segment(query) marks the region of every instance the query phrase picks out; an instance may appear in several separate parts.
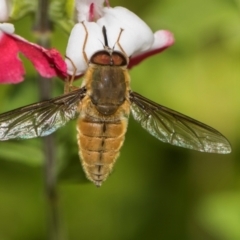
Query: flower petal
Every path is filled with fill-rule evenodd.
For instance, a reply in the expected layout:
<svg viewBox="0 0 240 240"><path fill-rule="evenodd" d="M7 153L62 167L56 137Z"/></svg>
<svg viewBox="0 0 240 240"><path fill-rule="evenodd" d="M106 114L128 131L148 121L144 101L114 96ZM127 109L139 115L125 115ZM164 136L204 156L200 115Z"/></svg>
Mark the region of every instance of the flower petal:
<svg viewBox="0 0 240 240"><path fill-rule="evenodd" d="M87 21L93 21L98 18L102 15L102 11L104 0L76 0L76 3L75 3L78 14L78 22Z"/></svg>
<svg viewBox="0 0 240 240"><path fill-rule="evenodd" d="M49 78L56 76L63 78L67 78L66 68L66 64L58 51L54 49L49 50L42 47L36 44L31 43L17 35L7 34L1 31L0 42L1 61L0 64L0 83L17 83L23 80L24 69L21 61L18 56L19 52L23 53L33 64L37 71L43 76Z"/></svg>
<svg viewBox="0 0 240 240"><path fill-rule="evenodd" d="M80 23L76 24L72 30L72 31L69 38L67 47L66 52L66 57L67 57L65 61L67 65L67 69L69 74L71 75L76 74L74 75L79 75L83 74L86 70L88 66L88 63L91 57L95 52L100 50L103 49L103 42L102 29L94 22L84 22L84 24ZM86 38L86 29L85 31L84 25L86 27L88 36L87 39ZM84 51L85 51L87 59L84 58L83 50ZM84 49L84 44L86 44L85 47ZM86 43L85 43L85 39L86 39Z"/></svg>
<svg viewBox="0 0 240 240"><path fill-rule="evenodd" d="M48 61L51 67L54 68L55 74L54 76L57 76L63 79L67 78L68 74L67 73L67 66L64 60L59 52L55 49L43 49L43 51L48 59Z"/></svg>
<svg viewBox="0 0 240 240"><path fill-rule="evenodd" d="M18 51L19 51L18 47L13 39L9 37L10 36L2 32L1 34L0 41L0 50L1 54L0 69L0 82L1 84L10 83L18 83L22 81L23 80L23 76L25 72L22 63L18 57Z"/></svg>
<svg viewBox="0 0 240 240"><path fill-rule="evenodd" d="M153 34L151 30L145 22L132 12L125 8L121 7L110 8L104 7L104 13L103 17L97 20L97 22L101 27L105 26L107 30L107 35L110 49L111 48L115 47L115 49L121 51L120 47L116 43L120 33L120 29L123 29L123 31L119 41L120 44L127 56L130 56L139 52L148 50L151 46L154 40Z"/></svg>
<svg viewBox="0 0 240 240"><path fill-rule="evenodd" d="M72 30L68 43L66 53L67 58L66 60L68 72L71 75L80 75L84 73L88 67L88 63L94 53L103 49L104 47L104 42L102 30L102 27L105 26L107 31L107 36L109 47L119 51L124 51L128 57L133 54L150 49L154 41L154 35L150 29L138 16L126 9L121 7L117 7L115 8L104 8L104 15L96 22L86 22L76 24ZM124 29L120 37L119 41L121 49L117 43L122 28ZM84 56L83 51L86 53L86 60ZM86 40L86 30L88 35Z"/></svg>
<svg viewBox="0 0 240 240"><path fill-rule="evenodd" d="M0 3L0 13L1 11L0 18L0 22L3 22L8 20L10 10L9 1L10 0L1 0Z"/></svg>
<svg viewBox="0 0 240 240"><path fill-rule="evenodd" d="M2 31L3 32L10 34L13 34L15 30L14 25L10 23L0 23L0 35Z"/></svg>
<svg viewBox="0 0 240 240"><path fill-rule="evenodd" d="M43 76L49 78L56 76L59 70L58 68L58 71L55 65L55 61L61 61L61 59L60 55L52 54L51 50L48 50L36 44L27 41L19 36L15 35L8 35L13 38L19 49L19 51L23 53L32 63L38 72ZM62 59L62 63L61 67L62 66L66 65ZM62 69L63 71L64 73L64 69Z"/></svg>
<svg viewBox="0 0 240 240"><path fill-rule="evenodd" d="M128 67L129 69L138 64L142 61L149 57L159 53L174 44L174 37L172 33L168 31L164 30L158 30L154 35L154 42L150 49L147 51L141 52L136 54L131 57L129 63Z"/></svg>

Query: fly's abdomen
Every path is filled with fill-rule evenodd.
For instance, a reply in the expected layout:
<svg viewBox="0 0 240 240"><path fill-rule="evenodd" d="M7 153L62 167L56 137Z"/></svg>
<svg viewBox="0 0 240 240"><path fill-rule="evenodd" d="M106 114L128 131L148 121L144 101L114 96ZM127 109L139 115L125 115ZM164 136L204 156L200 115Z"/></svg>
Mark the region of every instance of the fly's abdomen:
<svg viewBox="0 0 240 240"><path fill-rule="evenodd" d="M118 120L112 121L103 121L94 119L94 121L84 118L80 118L78 122L78 142L80 151L80 155L84 171L85 171L87 178L93 182L98 186L101 186L101 183L108 177L119 154L119 151L123 143L127 127L127 118L123 118Z"/></svg>

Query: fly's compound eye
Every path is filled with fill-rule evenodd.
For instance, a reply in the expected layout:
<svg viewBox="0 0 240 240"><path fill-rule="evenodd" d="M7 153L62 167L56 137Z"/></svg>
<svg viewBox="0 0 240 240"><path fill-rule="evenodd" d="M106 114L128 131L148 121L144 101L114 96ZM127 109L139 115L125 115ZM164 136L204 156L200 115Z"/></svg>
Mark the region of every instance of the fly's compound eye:
<svg viewBox="0 0 240 240"><path fill-rule="evenodd" d="M110 52L103 50L104 51L99 51L97 52L91 57L90 62L94 64L101 65L119 66L126 66L127 64L127 60L125 56L121 53L116 51Z"/></svg>
<svg viewBox="0 0 240 240"><path fill-rule="evenodd" d="M112 53L112 57L114 65L117 66L123 66L127 65L127 61L126 57L121 53L116 51Z"/></svg>
<svg viewBox="0 0 240 240"><path fill-rule="evenodd" d="M107 51L99 51L97 52L91 57L90 62L94 64L101 65L110 65L111 59L111 57Z"/></svg>

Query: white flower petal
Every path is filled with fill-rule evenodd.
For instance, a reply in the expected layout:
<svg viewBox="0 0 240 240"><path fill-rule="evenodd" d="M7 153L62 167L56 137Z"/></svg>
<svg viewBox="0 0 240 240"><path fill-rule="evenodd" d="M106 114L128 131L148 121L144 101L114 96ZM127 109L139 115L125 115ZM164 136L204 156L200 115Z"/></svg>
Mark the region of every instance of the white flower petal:
<svg viewBox="0 0 240 240"><path fill-rule="evenodd" d="M84 73L88 67L88 63L95 52L103 50L104 46L104 40L102 31L102 27L105 26L107 31L107 38L109 47L119 51L124 51L128 57L148 50L152 48L153 43L157 45L159 44L159 37L154 36L150 28L136 15L125 8L122 7L110 8L105 7L104 10L104 14L96 23L84 21L84 25L80 22L74 26L70 35L66 52L66 61L68 72L71 76L73 74L80 75ZM86 34L87 29L88 36L85 47L84 45ZM120 48L117 43L121 30L123 29L119 40ZM87 61L84 57L83 50L85 51L87 57Z"/></svg>
<svg viewBox="0 0 240 240"><path fill-rule="evenodd" d="M67 56L66 60L65 59L67 65L68 73L72 75L74 73L75 67L77 70L76 75L79 75L85 72L88 66L88 63L92 55L96 52L103 49L103 40L102 29L94 22L83 22L87 29L88 35L88 37L86 43L85 49L83 49L86 35L86 32L82 23L80 23L76 24L72 30L71 34L69 38L67 47L66 52L66 56ZM85 51L87 58L87 63L84 57L83 51ZM70 61L74 62L74 67L73 65ZM68 59L67 58L70 58L71 60Z"/></svg>
<svg viewBox="0 0 240 240"><path fill-rule="evenodd" d="M15 30L14 25L10 23L0 23L0 33L2 31L8 33L9 34L13 34Z"/></svg>
<svg viewBox="0 0 240 240"><path fill-rule="evenodd" d="M120 29L123 29L123 31L119 41L127 56L130 56L135 53L148 50L151 46L154 40L153 34L151 30L144 21L143 21L136 15L132 12L127 9L122 7L118 7L112 8L104 7L104 13L103 17L97 20L97 22L101 27L105 26L107 30L107 34L109 45L111 48L115 46L116 50L120 50L117 45L115 45L117 40L120 33Z"/></svg>
<svg viewBox="0 0 240 240"><path fill-rule="evenodd" d="M150 49L148 50L152 50L168 46L173 44L174 40L173 34L171 32L164 30L160 30L154 33L154 42Z"/></svg>
<svg viewBox="0 0 240 240"><path fill-rule="evenodd" d="M93 4L94 6L94 10L93 15L94 13L95 18L99 18L102 14L102 12L104 0L76 0L76 2L75 3L78 14L78 22L87 21L89 21L90 5Z"/></svg>
<svg viewBox="0 0 240 240"><path fill-rule="evenodd" d="M152 51L159 49L165 48L171 46L174 42L174 37L172 33L166 30L160 30L154 33L154 41L151 47L146 51L139 52L135 54L133 54L133 57L135 57L143 54L144 53Z"/></svg>
<svg viewBox="0 0 240 240"><path fill-rule="evenodd" d="M0 17L0 22L3 22L8 20L10 9L8 8L10 8L9 4L9 0L0 0L0 14L1 12Z"/></svg>

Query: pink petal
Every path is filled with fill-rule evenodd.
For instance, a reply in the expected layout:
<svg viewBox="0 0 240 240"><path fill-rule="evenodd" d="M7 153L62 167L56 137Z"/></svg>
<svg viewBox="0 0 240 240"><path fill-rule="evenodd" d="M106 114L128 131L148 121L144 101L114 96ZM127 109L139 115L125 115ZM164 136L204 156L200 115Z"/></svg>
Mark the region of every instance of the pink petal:
<svg viewBox="0 0 240 240"><path fill-rule="evenodd" d="M91 2L89 9L89 21L94 21L94 6L96 6L92 3Z"/></svg>
<svg viewBox="0 0 240 240"><path fill-rule="evenodd" d="M44 51L47 57L48 57L48 62L49 60L50 65L54 66L54 67L56 74L55 76L57 76L63 79L64 79L68 76L67 71L67 66L64 60L59 52L55 49L49 49L51 50L44 49Z"/></svg>
<svg viewBox="0 0 240 240"><path fill-rule="evenodd" d="M23 81L23 76L25 72L22 63L18 57L18 51L19 51L18 47L13 39L6 34L2 32L1 34L0 43L1 60L0 61L0 82L1 84L10 83L18 83L22 81Z"/></svg>
<svg viewBox="0 0 240 240"><path fill-rule="evenodd" d="M61 55L56 49L52 49L48 50L36 44L31 43L17 35L7 34L1 31L0 46L1 57L0 68L0 83L17 83L23 80L24 69L22 63L18 57L18 52L22 53L31 61L38 72L43 76L49 78L56 76L63 78L67 78L66 64Z"/></svg>
<svg viewBox="0 0 240 240"><path fill-rule="evenodd" d="M108 0L105 0L106 7L110 7L110 4Z"/></svg>
<svg viewBox="0 0 240 240"><path fill-rule="evenodd" d="M102 12L104 0L76 0L76 2L75 3L78 15L78 22L87 21L94 21L94 20L99 18L102 14Z"/></svg>
<svg viewBox="0 0 240 240"><path fill-rule="evenodd" d="M15 41L19 49L19 51L23 53L32 63L36 69L43 77L50 78L58 75L60 70L62 75L66 75L66 66L64 61L61 57L61 55L56 51L58 50L48 50L36 44L31 43L20 37L16 35L10 35Z"/></svg>
<svg viewBox="0 0 240 240"><path fill-rule="evenodd" d="M149 57L154 55L160 53L169 47L174 44L174 38L172 33L168 31L164 30L159 30L161 31L157 31L154 35L154 42L150 49L147 51L138 53L138 54L132 56L130 59L128 67L130 69L134 66L138 64L142 61Z"/></svg>

